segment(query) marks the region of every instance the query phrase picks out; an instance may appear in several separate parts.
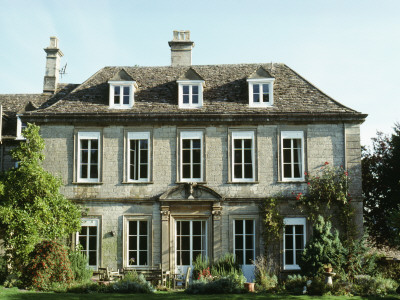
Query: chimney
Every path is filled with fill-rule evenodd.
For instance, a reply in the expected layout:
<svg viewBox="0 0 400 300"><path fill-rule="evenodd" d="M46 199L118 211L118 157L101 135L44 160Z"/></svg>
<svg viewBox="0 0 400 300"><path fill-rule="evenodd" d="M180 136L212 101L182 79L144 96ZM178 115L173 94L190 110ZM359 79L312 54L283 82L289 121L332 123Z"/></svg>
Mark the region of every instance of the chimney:
<svg viewBox="0 0 400 300"><path fill-rule="evenodd" d="M187 30L183 31L178 31L174 30L173 33L173 40L168 42L171 49L171 66L191 66L191 51L194 46L194 42L190 40L190 31Z"/></svg>
<svg viewBox="0 0 400 300"><path fill-rule="evenodd" d="M47 53L46 62L46 69L44 78L43 93L55 93L58 84L59 76L60 63L60 59L63 55L63 54L58 47L58 38L53 36L54 37L50 37L50 43L49 47L48 47L43 50Z"/></svg>

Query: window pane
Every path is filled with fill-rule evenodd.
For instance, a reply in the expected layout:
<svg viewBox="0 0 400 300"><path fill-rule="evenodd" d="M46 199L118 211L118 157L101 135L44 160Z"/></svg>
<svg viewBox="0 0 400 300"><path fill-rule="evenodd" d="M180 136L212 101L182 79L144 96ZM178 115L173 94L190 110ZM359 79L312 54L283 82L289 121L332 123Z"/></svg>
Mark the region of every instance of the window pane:
<svg viewBox="0 0 400 300"><path fill-rule="evenodd" d="M291 139L283 139L283 147L286 148L291 148Z"/></svg>
<svg viewBox="0 0 400 300"><path fill-rule="evenodd" d="M182 227L181 226L182 232L181 234L184 235L189 235L190 233L190 222L188 221L181 221Z"/></svg>
<svg viewBox="0 0 400 300"><path fill-rule="evenodd" d="M201 151L199 150L193 150L193 163L200 163L201 159Z"/></svg>
<svg viewBox="0 0 400 300"><path fill-rule="evenodd" d="M192 86L192 95L197 95L199 93L198 90L198 86Z"/></svg>
<svg viewBox="0 0 400 300"><path fill-rule="evenodd" d="M95 226L90 226L89 228L88 226L89 231L89 235L97 235L97 227Z"/></svg>
<svg viewBox="0 0 400 300"><path fill-rule="evenodd" d="M193 178L201 178L201 168L200 164L197 164L193 165Z"/></svg>
<svg viewBox="0 0 400 300"><path fill-rule="evenodd" d="M120 95L120 86L115 86L114 89L114 95Z"/></svg>
<svg viewBox="0 0 400 300"><path fill-rule="evenodd" d="M285 248L288 249L293 249L293 236L291 235L285 235Z"/></svg>
<svg viewBox="0 0 400 300"><path fill-rule="evenodd" d="M190 149L191 147L191 140L189 139L183 139L182 142L182 148L185 149Z"/></svg>
<svg viewBox="0 0 400 300"><path fill-rule="evenodd" d="M190 265L190 252L188 251L182 251L181 254L182 252L181 256L182 260L181 259L182 265Z"/></svg>
<svg viewBox="0 0 400 300"><path fill-rule="evenodd" d="M254 224L253 226L254 222L253 220L245 220L245 229L246 227L245 233L248 234L253 234L254 232Z"/></svg>
<svg viewBox="0 0 400 300"><path fill-rule="evenodd" d="M283 152L283 162L286 163L290 163L291 161L291 150L289 149L284 149Z"/></svg>
<svg viewBox="0 0 400 300"><path fill-rule="evenodd" d="M123 89L123 93L125 97L126 95L129 96L130 92L129 93L130 89L128 86L124 86Z"/></svg>
<svg viewBox="0 0 400 300"><path fill-rule="evenodd" d="M148 178L148 168L147 164L145 165L141 165L140 168L140 177L141 179L145 179Z"/></svg>
<svg viewBox="0 0 400 300"><path fill-rule="evenodd" d="M295 237L296 249L303 249L304 242L303 239L303 235L296 235Z"/></svg>
<svg viewBox="0 0 400 300"><path fill-rule="evenodd" d="M193 235L201 235L202 231L201 232L202 226L202 222L200 221L194 221L192 222L193 230Z"/></svg>
<svg viewBox="0 0 400 300"><path fill-rule="evenodd" d="M296 260L295 264L299 264L298 263L301 257L303 250L297 250L296 253Z"/></svg>
<svg viewBox="0 0 400 300"><path fill-rule="evenodd" d="M293 139L293 148L301 148L301 139Z"/></svg>
<svg viewBox="0 0 400 300"><path fill-rule="evenodd" d="M97 252L95 251L90 251L89 254L89 265L93 266L97 265Z"/></svg>
<svg viewBox="0 0 400 300"><path fill-rule="evenodd" d="M98 149L98 140L91 140L91 149L93 150L94 149Z"/></svg>
<svg viewBox="0 0 400 300"><path fill-rule="evenodd" d="M87 170L87 165L81 165L81 172L80 177L82 178L86 178L88 177L87 173L88 169Z"/></svg>
<svg viewBox="0 0 400 300"><path fill-rule="evenodd" d="M140 236L139 239L139 250L147 250L147 236Z"/></svg>
<svg viewBox="0 0 400 300"><path fill-rule="evenodd" d="M253 178L253 169L252 164L246 164L244 167L244 178L250 179Z"/></svg>
<svg viewBox="0 0 400 300"><path fill-rule="evenodd" d="M304 226L302 225L297 225L293 226L295 227L295 234L304 234Z"/></svg>
<svg viewBox="0 0 400 300"><path fill-rule="evenodd" d="M88 149L88 140L81 140L81 149Z"/></svg>
<svg viewBox="0 0 400 300"><path fill-rule="evenodd" d="M194 236L193 239L193 250L201 250L201 236Z"/></svg>
<svg viewBox="0 0 400 300"><path fill-rule="evenodd" d="M252 249L253 249L253 237L255 236L251 235L246 235L245 240L245 246L247 250Z"/></svg>
<svg viewBox="0 0 400 300"><path fill-rule="evenodd" d="M182 174L183 172L182 177L185 178L191 178L190 169L190 165L183 165L182 168Z"/></svg>
<svg viewBox="0 0 400 300"><path fill-rule="evenodd" d="M285 234L293 234L293 226L291 225L286 225L285 228Z"/></svg>
<svg viewBox="0 0 400 300"><path fill-rule="evenodd" d="M291 250L286 250L285 253L285 261L286 259L285 263L286 265L290 265L294 264L293 257L293 251Z"/></svg>
<svg viewBox="0 0 400 300"><path fill-rule="evenodd" d="M269 102L269 94L264 94L263 97L263 102Z"/></svg>
<svg viewBox="0 0 400 300"><path fill-rule="evenodd" d="M235 165L234 168L234 178L242 178L242 165Z"/></svg>
<svg viewBox="0 0 400 300"><path fill-rule="evenodd" d="M137 233L137 221L129 221L129 235L136 235Z"/></svg>
<svg viewBox="0 0 400 300"><path fill-rule="evenodd" d="M181 88L183 89L183 94L189 94L189 86L185 85Z"/></svg>
<svg viewBox="0 0 400 300"><path fill-rule="evenodd" d="M252 140L250 139L244 139L244 148L251 149L252 147Z"/></svg>
<svg viewBox="0 0 400 300"><path fill-rule="evenodd" d="M269 84L263 84L263 93L264 95L269 93ZM264 100L265 102L265 99Z"/></svg>
<svg viewBox="0 0 400 300"><path fill-rule="evenodd" d="M237 163L242 163L242 150L234 150L234 162Z"/></svg>
<svg viewBox="0 0 400 300"><path fill-rule="evenodd" d="M183 95L183 102L184 104L188 104L189 102L189 95Z"/></svg>
<svg viewBox="0 0 400 300"><path fill-rule="evenodd" d="M141 150L140 153L140 163L147 163L148 159L148 151L146 150Z"/></svg>
<svg viewBox="0 0 400 300"><path fill-rule="evenodd" d="M258 94L253 94L253 102L257 103L260 102L259 97L260 99L260 95Z"/></svg>
<svg viewBox="0 0 400 300"><path fill-rule="evenodd" d="M198 95L193 95L192 98L192 104L198 104Z"/></svg>
<svg viewBox="0 0 400 300"><path fill-rule="evenodd" d="M242 140L240 139L234 139L234 148L237 149L241 149L242 147Z"/></svg>
<svg viewBox="0 0 400 300"><path fill-rule="evenodd" d="M142 150L147 149L148 149L148 140L146 139L141 139L140 142L140 147Z"/></svg>
<svg viewBox="0 0 400 300"><path fill-rule="evenodd" d="M294 178L299 178L303 177L301 175L300 168L301 170L301 165L299 164L294 164L293 169L294 167Z"/></svg>
<svg viewBox="0 0 400 300"><path fill-rule="evenodd" d="M292 177L291 172L291 165L289 164L284 164L284 177L286 178L290 178Z"/></svg>
<svg viewBox="0 0 400 300"><path fill-rule="evenodd" d="M98 178L98 169L97 165L91 165L90 168L90 177L91 179L95 179Z"/></svg>
<svg viewBox="0 0 400 300"><path fill-rule="evenodd" d="M147 225L147 221L140 221L139 224L140 231L140 235L147 235L147 230L148 226Z"/></svg>
<svg viewBox="0 0 400 300"><path fill-rule="evenodd" d="M184 149L183 151L182 149L182 162L185 163L190 163L190 150L188 150Z"/></svg>
<svg viewBox="0 0 400 300"><path fill-rule="evenodd" d="M123 104L125 105L129 105L129 95L125 96L123 98Z"/></svg>
<svg viewBox="0 0 400 300"><path fill-rule="evenodd" d="M252 163L252 151L250 150L244 150L244 162L247 163Z"/></svg>
<svg viewBox="0 0 400 300"><path fill-rule="evenodd" d="M83 250L87 250L87 237L85 236L79 236L79 242L82 247Z"/></svg>
<svg viewBox="0 0 400 300"><path fill-rule="evenodd" d="M193 139L192 141L193 145L193 149L200 149L201 147L201 140L199 139Z"/></svg>
<svg viewBox="0 0 400 300"><path fill-rule="evenodd" d="M82 150L81 153L81 162L83 163L87 163L88 161L88 150Z"/></svg>
<svg viewBox="0 0 400 300"><path fill-rule="evenodd" d="M137 251L129 251L129 265L136 265L138 264Z"/></svg>
<svg viewBox="0 0 400 300"><path fill-rule="evenodd" d="M91 150L91 158L90 160L91 164L97 164L98 160L98 150Z"/></svg>
<svg viewBox="0 0 400 300"><path fill-rule="evenodd" d="M259 93L259 85L258 84L254 84L253 87L253 93Z"/></svg>
<svg viewBox="0 0 400 300"><path fill-rule="evenodd" d="M139 265L145 265L149 264L147 262L147 251L140 251L139 254Z"/></svg>
<svg viewBox="0 0 400 300"><path fill-rule="evenodd" d="M190 250L190 237L188 236L183 236L181 239L182 245L181 243L182 250Z"/></svg>
<svg viewBox="0 0 400 300"><path fill-rule="evenodd" d="M193 256L193 262L195 262L197 257L202 255L202 252L200 251L193 251L192 258Z"/></svg>
<svg viewBox="0 0 400 300"><path fill-rule="evenodd" d="M243 235L235 235L235 249L243 249Z"/></svg>
<svg viewBox="0 0 400 300"><path fill-rule="evenodd" d="M86 226L81 226L81 228L79 234L80 235L86 235L87 233L87 231L88 227Z"/></svg>
<svg viewBox="0 0 400 300"><path fill-rule="evenodd" d="M241 220L235 220L235 234L243 234L243 222L245 221Z"/></svg>
<svg viewBox="0 0 400 300"><path fill-rule="evenodd" d="M129 239L129 250L137 250L137 237L135 236L130 236Z"/></svg>
<svg viewBox="0 0 400 300"><path fill-rule="evenodd" d="M92 237L93 236L89 237L89 250L96 250L97 248L97 237L94 236Z"/></svg>
<svg viewBox="0 0 400 300"><path fill-rule="evenodd" d="M243 250L237 250L239 251L235 251L236 259L237 263L241 265L243 264Z"/></svg>
<svg viewBox="0 0 400 300"><path fill-rule="evenodd" d="M114 98L114 104L120 104L120 96L118 95L119 96L115 95Z"/></svg>
<svg viewBox="0 0 400 300"><path fill-rule="evenodd" d="M248 250L245 252L246 254L245 264L250 264L248 265L252 264L252 260L254 260L253 251L254 250Z"/></svg>

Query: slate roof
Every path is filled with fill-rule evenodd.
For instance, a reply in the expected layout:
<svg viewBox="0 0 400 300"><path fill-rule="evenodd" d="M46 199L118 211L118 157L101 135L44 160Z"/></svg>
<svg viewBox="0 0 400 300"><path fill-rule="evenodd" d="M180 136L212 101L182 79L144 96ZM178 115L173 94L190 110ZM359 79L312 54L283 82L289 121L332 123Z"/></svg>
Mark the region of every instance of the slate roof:
<svg viewBox="0 0 400 300"><path fill-rule="evenodd" d="M79 86L74 87L72 91L65 92L62 96L58 94L41 104L39 109L25 113L28 120L40 120L43 116L57 118L68 118L86 116L96 118L104 117L109 118L143 116L149 118L157 116L166 116L177 120L194 116L235 117L245 116L271 118L276 117L301 115L303 118L327 116L351 118L360 122L367 116L341 104L325 94L284 64L276 63L270 64L195 65L190 67L104 67ZM134 97L135 105L130 109L109 109L109 80L117 78L128 78L135 81L137 86ZM196 109L183 109L178 107L178 87L176 80L195 77L206 81L203 93L203 107ZM258 108L248 107L248 84L246 80L250 78L275 78L274 87L274 103L272 107Z"/></svg>

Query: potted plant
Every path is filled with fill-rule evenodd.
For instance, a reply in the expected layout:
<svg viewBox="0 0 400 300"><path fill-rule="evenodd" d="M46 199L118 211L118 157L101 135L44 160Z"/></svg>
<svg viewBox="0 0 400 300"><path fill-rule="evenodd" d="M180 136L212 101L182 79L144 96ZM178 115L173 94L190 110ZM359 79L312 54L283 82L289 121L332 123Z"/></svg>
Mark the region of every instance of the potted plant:
<svg viewBox="0 0 400 300"><path fill-rule="evenodd" d="M324 264L323 267L325 272L330 273L333 271L332 265L329 263L328 264Z"/></svg>
<svg viewBox="0 0 400 300"><path fill-rule="evenodd" d="M245 289L249 292L255 292L255 283L253 282L248 282L244 283L244 285Z"/></svg>

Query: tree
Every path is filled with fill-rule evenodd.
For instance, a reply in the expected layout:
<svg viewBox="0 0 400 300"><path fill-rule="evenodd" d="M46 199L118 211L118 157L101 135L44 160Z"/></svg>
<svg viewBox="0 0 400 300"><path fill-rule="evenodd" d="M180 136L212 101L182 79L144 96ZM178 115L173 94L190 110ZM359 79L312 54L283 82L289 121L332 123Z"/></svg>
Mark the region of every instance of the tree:
<svg viewBox="0 0 400 300"><path fill-rule="evenodd" d="M42 164L44 157L42 152L45 146L44 142L39 133L39 127L30 123L23 134L27 140L11 151L11 155L18 163L18 167L7 171L0 183L0 228L6 251L12 271L20 271L27 264L29 255L34 249L35 245L43 240L53 240L66 237L70 234L79 230L81 213L80 208L64 197L59 191L62 181L43 169Z"/></svg>
<svg viewBox="0 0 400 300"><path fill-rule="evenodd" d="M371 237L372 237L377 246L400 246L399 236L400 222L395 221L399 219L400 199L400 124L396 123L394 129L394 133L390 136L378 132L377 137L373 138L373 147L372 151L363 148L362 167L362 183L364 198L364 214L365 224Z"/></svg>

